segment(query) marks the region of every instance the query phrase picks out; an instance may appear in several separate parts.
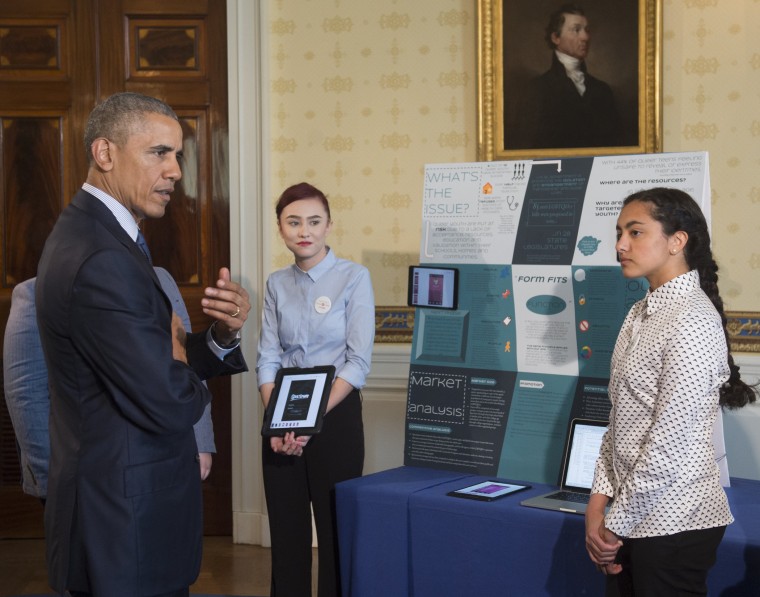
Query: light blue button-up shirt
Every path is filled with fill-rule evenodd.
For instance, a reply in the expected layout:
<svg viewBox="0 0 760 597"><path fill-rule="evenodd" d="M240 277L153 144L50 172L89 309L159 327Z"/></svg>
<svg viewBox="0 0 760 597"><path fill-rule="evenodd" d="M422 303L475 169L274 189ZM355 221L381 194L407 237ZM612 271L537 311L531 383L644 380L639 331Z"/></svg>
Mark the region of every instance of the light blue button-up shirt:
<svg viewBox="0 0 760 597"><path fill-rule="evenodd" d="M329 365L336 366L336 375L356 388L363 387L369 372L375 332L374 297L369 272L364 266L339 258L328 247L328 253L322 261L305 273L294 264L271 274L267 281L257 362L258 386L274 382L277 371L281 368L295 367L306 368Z"/></svg>

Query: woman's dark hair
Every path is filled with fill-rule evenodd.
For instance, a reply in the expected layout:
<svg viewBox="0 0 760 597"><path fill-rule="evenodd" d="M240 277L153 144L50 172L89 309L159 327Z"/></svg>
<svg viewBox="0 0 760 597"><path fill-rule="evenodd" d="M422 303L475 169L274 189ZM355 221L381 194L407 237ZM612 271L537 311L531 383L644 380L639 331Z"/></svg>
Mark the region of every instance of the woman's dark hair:
<svg viewBox="0 0 760 597"><path fill-rule="evenodd" d="M566 20L566 15L570 14L582 16L586 16L583 8L576 4L566 3L561 6L550 15L549 21L545 29L545 40L548 46L552 50L556 50L556 45L552 38L552 34L556 34L559 38Z"/></svg>
<svg viewBox="0 0 760 597"><path fill-rule="evenodd" d="M728 350L729 378L720 389L720 405L730 409L739 408L755 401L757 396L754 388L741 380L738 366L734 362L730 348L730 342L726 328L727 320L718 288L718 268L711 250L709 232L705 218L700 208L691 196L681 190L659 187L640 191L629 196L623 202L624 206L634 202L649 203L651 217L660 223L666 236L670 236L679 230L688 233L688 240L683 251L688 267L698 272L702 289L711 300L721 318Z"/></svg>
<svg viewBox="0 0 760 597"><path fill-rule="evenodd" d="M330 209L326 195L320 190L305 181L286 188L278 199L275 209L278 222L282 212L289 204L299 200L315 198L321 201L327 213L328 221L331 220Z"/></svg>

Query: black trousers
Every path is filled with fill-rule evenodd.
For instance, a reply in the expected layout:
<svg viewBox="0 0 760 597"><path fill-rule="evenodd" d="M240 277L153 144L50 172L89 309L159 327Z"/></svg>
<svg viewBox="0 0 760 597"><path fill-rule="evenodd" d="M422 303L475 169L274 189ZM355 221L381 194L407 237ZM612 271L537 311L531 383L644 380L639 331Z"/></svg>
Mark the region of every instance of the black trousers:
<svg viewBox="0 0 760 597"><path fill-rule="evenodd" d="M335 597L340 595L339 563L335 511L334 486L339 482L361 476L364 462L364 439L361 398L359 391L355 390L326 415L321 433L312 437L300 457L288 456L272 453L268 437L263 439L262 452L263 473L272 547L272 597L311 597L312 534L311 511L313 507L318 542L318 597Z"/></svg>
<svg viewBox="0 0 760 597"><path fill-rule="evenodd" d="M633 539L625 539L618 553L617 561L624 567L620 574L607 576L606 597L668 597L703 596L707 595L707 578L709 569L713 566L716 560L716 553L725 531L725 526L707 529L681 532L673 535Z"/></svg>

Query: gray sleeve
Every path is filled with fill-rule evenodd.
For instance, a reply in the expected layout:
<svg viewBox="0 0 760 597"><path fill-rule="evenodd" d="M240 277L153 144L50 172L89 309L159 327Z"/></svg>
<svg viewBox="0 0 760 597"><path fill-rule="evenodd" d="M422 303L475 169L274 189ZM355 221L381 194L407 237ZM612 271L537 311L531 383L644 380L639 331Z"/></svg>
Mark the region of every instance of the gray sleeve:
<svg viewBox="0 0 760 597"><path fill-rule="evenodd" d="M3 354L4 395L15 433L22 471L22 488L25 493L41 498L46 496L50 451L48 423L50 404L47 371L36 319L35 294L35 278L17 284L12 293L11 306L4 337Z"/></svg>
<svg viewBox="0 0 760 597"><path fill-rule="evenodd" d="M165 293L170 300L174 310L182 320L187 332L192 331L188 312L186 306L176 283L167 270L156 266L154 269ZM204 410L202 417L198 420L194 426L194 430L199 452L216 453L214 438L213 424L211 414L211 406L209 403Z"/></svg>
<svg viewBox="0 0 760 597"><path fill-rule="evenodd" d="M199 453L203 452L212 453L216 453L213 428L211 414L211 404L208 404L205 409L201 418L194 426L194 430Z"/></svg>

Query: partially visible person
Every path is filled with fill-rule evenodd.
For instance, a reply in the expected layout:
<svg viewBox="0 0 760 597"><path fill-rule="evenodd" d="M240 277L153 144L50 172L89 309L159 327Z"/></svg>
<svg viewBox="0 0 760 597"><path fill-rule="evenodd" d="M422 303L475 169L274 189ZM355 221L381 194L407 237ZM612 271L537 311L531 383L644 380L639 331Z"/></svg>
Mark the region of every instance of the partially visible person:
<svg viewBox="0 0 760 597"><path fill-rule="evenodd" d="M12 291L11 304L3 341L3 370L5 399L16 437L22 474L22 488L24 493L37 497L44 502L47 494L47 478L50 454L48 424L50 405L47 370L38 331L34 296L35 277L16 285Z"/></svg>
<svg viewBox="0 0 760 597"><path fill-rule="evenodd" d="M197 445L201 480L206 480L210 474L213 460L213 455L216 451L211 413L211 403L205 407L202 417L193 427L195 437ZM162 289L171 302L175 313L180 316L185 332L192 333L192 326L187 308L175 280L166 269L159 267L154 267Z"/></svg>
<svg viewBox="0 0 760 597"><path fill-rule="evenodd" d="M583 8L575 4L564 4L551 15L545 31L545 40L551 51L551 66L545 73L530 82L522 110L517 116L515 138L516 148L530 149L539 148L576 148L617 146L625 144L620 118L612 91L608 84L588 73L585 61L591 45L591 29ZM636 139L630 139L628 144L635 144Z"/></svg>
<svg viewBox="0 0 760 597"><path fill-rule="evenodd" d="M718 291L718 267L712 255L708 227L699 205L687 194L677 189L653 188L628 196L618 217L616 249L625 278L645 277L651 285L646 296L632 307L620 331L612 357L609 394L612 404L607 431L602 441L586 518L586 545L591 559L607 577L607 596L648 596L707 595L707 577L727 525L733 521L716 462L713 444L713 425L720 408L738 408L756 400L755 390L743 381L730 353L723 302Z"/></svg>
<svg viewBox="0 0 760 597"><path fill-rule="evenodd" d="M258 385L265 409L271 398L275 377L280 368L335 365L336 375L330 393L322 431L314 436L296 436L291 432L282 437L265 438L262 447L263 473L272 547L272 597L310 597L312 545L311 508L314 513L318 542L318 593L320 597L340 596L339 564L333 487L339 482L361 476L364 458L364 439L360 388L364 386L369 371L374 339L374 298L369 272L365 267L337 257L326 243L332 224L328 200L322 191L307 183L300 183L286 189L279 199L275 209L280 234L286 246L294 255L295 263L271 274L267 281L257 364Z"/></svg>
<svg viewBox="0 0 760 597"><path fill-rule="evenodd" d="M51 451L45 521L49 583L54 590L77 597L185 597L199 573L202 549L202 495L193 427L212 398L201 380L248 370L239 347L240 332L251 308L246 290L231 280L228 268L220 268L215 286L206 288L200 305L214 323L200 334L186 334L151 265L149 251L139 227L144 219L162 217L176 183L181 179L182 131L177 114L163 101L129 91L109 96L92 110L85 127L84 143L89 165L86 183L62 212L46 242L39 264L36 286L37 319L50 382L50 433Z"/></svg>
<svg viewBox="0 0 760 597"><path fill-rule="evenodd" d="M37 325L34 293L36 278L31 278L16 285L13 290L9 315L4 337L3 354L4 395L16 438L22 474L22 489L25 493L39 498L44 504L47 493L47 481L50 453L48 422L50 407L48 376ZM205 480L210 474L215 446L210 404L205 407L203 416L194 426L200 466L200 479ZM191 331L189 315L176 283L166 269L154 267L162 287L180 317L187 332Z"/></svg>

